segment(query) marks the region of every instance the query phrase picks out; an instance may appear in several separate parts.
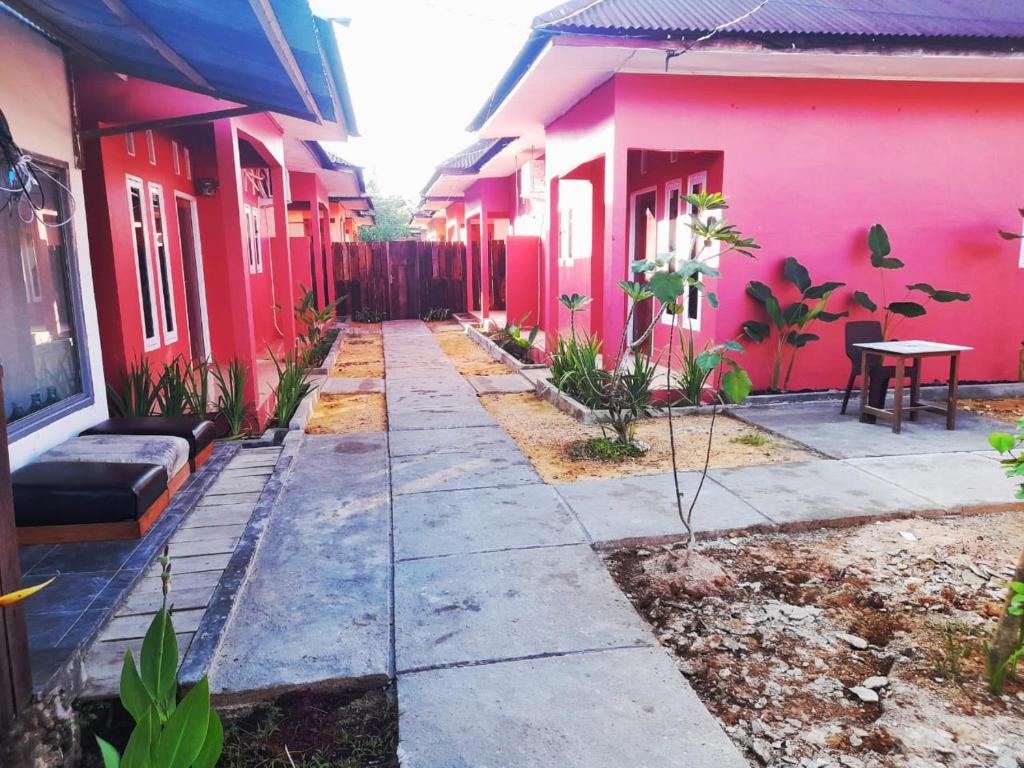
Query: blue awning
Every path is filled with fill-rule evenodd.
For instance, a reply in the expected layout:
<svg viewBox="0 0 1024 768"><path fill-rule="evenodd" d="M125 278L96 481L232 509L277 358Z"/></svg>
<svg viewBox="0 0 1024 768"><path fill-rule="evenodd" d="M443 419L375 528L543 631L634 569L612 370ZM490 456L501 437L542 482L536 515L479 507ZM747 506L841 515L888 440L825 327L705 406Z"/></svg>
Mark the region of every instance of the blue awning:
<svg viewBox="0 0 1024 768"><path fill-rule="evenodd" d="M59 44L114 71L210 95L249 106L309 120L344 123L349 134L355 129L336 40L330 25L314 17L306 0L51 0L1 0L4 4L52 37Z"/></svg>

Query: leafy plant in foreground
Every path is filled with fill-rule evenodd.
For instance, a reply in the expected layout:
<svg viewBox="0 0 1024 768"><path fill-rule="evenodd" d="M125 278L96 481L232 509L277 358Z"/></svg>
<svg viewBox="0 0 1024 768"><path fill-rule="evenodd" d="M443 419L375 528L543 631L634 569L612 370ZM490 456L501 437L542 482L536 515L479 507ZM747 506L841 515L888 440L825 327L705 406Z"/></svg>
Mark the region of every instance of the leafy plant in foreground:
<svg viewBox="0 0 1024 768"><path fill-rule="evenodd" d="M118 389L108 384L108 398L116 413L123 417L134 417L151 415L157 402L157 387L147 358L143 357L131 362L121 374Z"/></svg>
<svg viewBox="0 0 1024 768"><path fill-rule="evenodd" d="M285 356L282 361L278 361L272 350L268 346L268 352L273 360L278 378L278 382L275 391L275 411L274 416L276 423L279 427L286 427L302 401L311 390L312 385L309 380L310 370L299 351L295 351Z"/></svg>
<svg viewBox="0 0 1024 768"><path fill-rule="evenodd" d="M986 663L990 688L997 695L1001 693L1007 677L1014 674L1019 663L1024 656L1024 552L1022 552L1016 566L1014 575L1008 586L1008 593L1003 612L991 643L986 644ZM1001 462L1008 476L1020 482L1015 498L1024 501L1024 418L1018 422L1016 433L994 433L989 436L989 442L1004 458Z"/></svg>
<svg viewBox="0 0 1024 768"><path fill-rule="evenodd" d="M343 296L321 309L316 308L316 294L312 289L300 284L302 295L299 301L294 308L296 321L304 330L298 335L297 342L299 349L302 350L307 363L317 354L324 338L326 328L336 313L337 308L347 297Z"/></svg>
<svg viewBox="0 0 1024 768"><path fill-rule="evenodd" d="M925 315L927 310L924 304L904 298L899 301L888 301L885 277L886 272L902 269L905 265L900 259L891 256L891 245L887 232L881 224L874 224L870 229L868 235L868 243L871 265L879 270L880 290L880 302L876 303L866 292L858 290L853 293L853 299L857 304L873 313L878 312L881 307L883 338L887 339L898 318L912 318ZM926 298L925 304L931 301L942 303L970 301L971 295L966 293L937 289L927 283L915 283L906 285L907 292L923 294Z"/></svg>
<svg viewBox="0 0 1024 768"><path fill-rule="evenodd" d="M743 346L736 341L731 341L715 345L708 340L701 351L697 353L693 333L685 334L680 333L680 368L675 380L680 392L680 404L686 406L696 406L702 403L708 381L714 371L726 365L732 370L738 369L739 365L729 357L729 353L743 353Z"/></svg>
<svg viewBox="0 0 1024 768"><path fill-rule="evenodd" d="M552 381L558 390L565 393L590 408L601 408L602 382L610 375L600 366L601 342L597 339L586 334L580 335L573 334L569 337L556 337L554 348L550 353L550 367Z"/></svg>
<svg viewBox="0 0 1024 768"><path fill-rule="evenodd" d="M747 293L762 305L769 319L769 323L752 320L743 323L744 333L757 344L762 343L775 335L770 387L771 391L780 391L788 388L798 351L809 343L821 339L817 334L809 332L809 328L817 321L830 323L847 316L848 312L835 313L826 311L826 305L834 290L846 284L841 282L825 282L818 285L813 284L807 269L794 256L784 259L782 271L784 278L799 291L798 299L784 308L769 286L758 281L750 281L746 287Z"/></svg>
<svg viewBox="0 0 1024 768"><path fill-rule="evenodd" d="M251 415L251 405L245 400L245 392L248 370L236 359L231 359L226 371L216 362L211 370L218 387L218 393L216 401L218 415L224 418L227 425L229 438L238 438L244 435L246 423Z"/></svg>
<svg viewBox="0 0 1024 768"><path fill-rule="evenodd" d="M491 337L496 344L520 361L528 363L532 362L531 353L536 339L541 328L536 324L525 336L523 327L529 315L523 317L520 321L515 323L507 320L504 326L492 332Z"/></svg>
<svg viewBox="0 0 1024 768"><path fill-rule="evenodd" d="M205 675L179 702L177 680L178 648L167 600L170 575L170 562L166 548L162 557L163 605L154 618L144 638L137 666L131 651L125 651L120 684L120 701L136 723L122 754L111 744L97 737L105 768L215 768L223 749L224 733L219 716L211 707L208 681Z"/></svg>

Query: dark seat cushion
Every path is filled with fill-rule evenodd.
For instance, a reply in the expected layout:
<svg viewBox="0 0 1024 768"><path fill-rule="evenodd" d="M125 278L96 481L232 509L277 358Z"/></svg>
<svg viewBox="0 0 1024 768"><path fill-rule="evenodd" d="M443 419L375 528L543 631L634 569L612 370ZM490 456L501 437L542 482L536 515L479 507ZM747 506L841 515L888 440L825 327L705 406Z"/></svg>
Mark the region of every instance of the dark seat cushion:
<svg viewBox="0 0 1024 768"><path fill-rule="evenodd" d="M30 526L110 523L137 520L154 504L168 488L167 472L161 465L91 462L41 462L24 466L12 474L12 483L16 522L17 526Z"/></svg>
<svg viewBox="0 0 1024 768"><path fill-rule="evenodd" d="M199 453L213 442L216 436L215 425L210 421L189 417L176 417L147 416L143 417L112 418L102 422L82 432L82 436L93 435L166 435L184 438L189 442L189 458L194 459Z"/></svg>

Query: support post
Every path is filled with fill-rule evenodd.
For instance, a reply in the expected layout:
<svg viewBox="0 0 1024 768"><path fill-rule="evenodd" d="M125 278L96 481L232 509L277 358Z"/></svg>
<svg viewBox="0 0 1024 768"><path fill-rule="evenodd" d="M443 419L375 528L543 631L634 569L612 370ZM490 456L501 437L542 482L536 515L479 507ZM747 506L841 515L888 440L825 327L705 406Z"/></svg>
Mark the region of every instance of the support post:
<svg viewBox="0 0 1024 768"><path fill-rule="evenodd" d="M491 289L490 278L489 240L488 229L488 218L486 209L482 207L480 215L480 252L481 268L480 272L481 316L483 320L489 319L490 311L490 293Z"/></svg>

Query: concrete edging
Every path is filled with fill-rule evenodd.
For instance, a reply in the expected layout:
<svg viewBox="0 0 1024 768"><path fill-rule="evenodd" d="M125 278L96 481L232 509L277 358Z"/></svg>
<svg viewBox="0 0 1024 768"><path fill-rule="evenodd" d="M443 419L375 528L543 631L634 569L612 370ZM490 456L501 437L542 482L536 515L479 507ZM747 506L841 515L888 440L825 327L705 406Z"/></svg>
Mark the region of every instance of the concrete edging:
<svg viewBox="0 0 1024 768"><path fill-rule="evenodd" d="M535 392L538 397L552 404L559 410L571 416L581 423L588 425L595 425L609 421L608 411L589 408L560 390L548 379L542 379L535 382ZM713 406L681 406L672 408L673 415L683 416L687 415L708 414L712 412ZM650 408L649 418L666 418L669 412L667 408ZM725 408L719 406L718 414L725 412Z"/></svg>
<svg viewBox="0 0 1024 768"><path fill-rule="evenodd" d="M512 371L518 373L528 370L545 369L546 365L538 363L527 364L520 361L496 344L488 337L471 325L466 325L466 334L495 360L502 363Z"/></svg>

